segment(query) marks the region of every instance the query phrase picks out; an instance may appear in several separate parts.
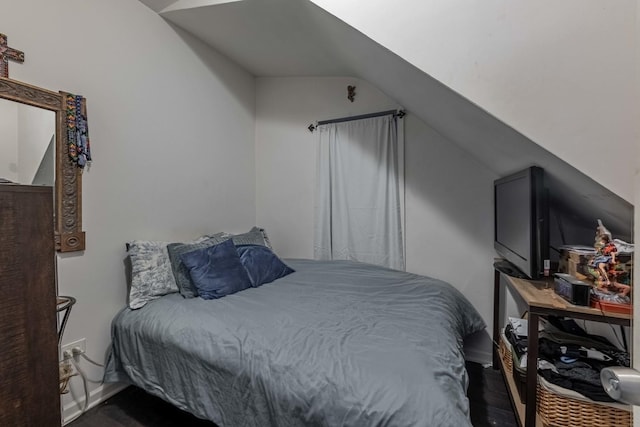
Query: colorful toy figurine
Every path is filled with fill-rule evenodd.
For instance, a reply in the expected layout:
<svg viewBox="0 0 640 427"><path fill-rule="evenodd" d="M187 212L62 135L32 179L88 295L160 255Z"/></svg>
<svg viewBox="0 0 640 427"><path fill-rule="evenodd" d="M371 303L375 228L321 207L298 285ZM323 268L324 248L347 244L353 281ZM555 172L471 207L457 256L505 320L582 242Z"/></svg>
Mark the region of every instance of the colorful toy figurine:
<svg viewBox="0 0 640 427"><path fill-rule="evenodd" d="M612 239L612 235L604 226L599 219L596 233L594 246L596 254L589 264L588 268L589 272L593 277L598 288L607 289L625 296L631 291L631 286L621 283L617 279L622 272L618 267L618 262L616 258L618 250Z"/></svg>

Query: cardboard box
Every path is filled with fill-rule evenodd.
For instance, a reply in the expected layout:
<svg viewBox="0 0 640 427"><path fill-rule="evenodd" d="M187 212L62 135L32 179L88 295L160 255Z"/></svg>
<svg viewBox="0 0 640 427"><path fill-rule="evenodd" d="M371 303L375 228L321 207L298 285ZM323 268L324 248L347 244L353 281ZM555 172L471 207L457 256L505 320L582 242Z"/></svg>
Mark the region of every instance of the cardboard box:
<svg viewBox="0 0 640 427"><path fill-rule="evenodd" d="M589 263L593 255L589 255L580 253L578 253L571 251L563 251L567 253L566 254L565 256L569 258L571 260L579 264L584 262L584 264Z"/></svg>
<svg viewBox="0 0 640 427"><path fill-rule="evenodd" d="M584 262L580 263L573 260L568 257L560 258L559 262L558 271L559 273L563 273L571 275L575 277L582 278L589 275L588 268L588 263Z"/></svg>
<svg viewBox="0 0 640 427"><path fill-rule="evenodd" d="M561 249L559 261L558 272L569 274L580 279L594 280L594 276L591 272L595 267L590 265L595 255L586 254L585 250L575 251L565 249ZM625 272L623 283L631 284L630 278L632 277L633 265L632 255L625 253L616 254L617 269Z"/></svg>

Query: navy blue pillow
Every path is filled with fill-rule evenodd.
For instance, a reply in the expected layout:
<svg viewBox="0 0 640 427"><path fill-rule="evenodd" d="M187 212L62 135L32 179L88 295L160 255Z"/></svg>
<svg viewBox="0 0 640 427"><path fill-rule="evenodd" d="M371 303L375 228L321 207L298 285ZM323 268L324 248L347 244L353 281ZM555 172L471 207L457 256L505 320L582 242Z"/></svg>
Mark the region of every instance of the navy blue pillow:
<svg viewBox="0 0 640 427"><path fill-rule="evenodd" d="M280 260L268 247L259 245L241 245L236 247L242 264L248 273L251 281L251 286L256 287L273 281L294 272L294 270L289 267Z"/></svg>
<svg viewBox="0 0 640 427"><path fill-rule="evenodd" d="M199 296L205 299L215 299L238 292L251 287L251 282L247 272L240 261L240 257L231 239L222 243L185 253L180 256L183 262L188 269L193 283L197 290Z"/></svg>

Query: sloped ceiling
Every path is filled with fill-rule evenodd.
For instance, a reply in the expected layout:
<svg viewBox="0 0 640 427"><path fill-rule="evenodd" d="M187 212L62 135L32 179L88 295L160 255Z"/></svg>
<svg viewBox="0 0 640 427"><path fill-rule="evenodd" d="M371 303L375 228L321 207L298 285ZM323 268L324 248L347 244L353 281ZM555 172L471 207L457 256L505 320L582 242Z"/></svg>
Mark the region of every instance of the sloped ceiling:
<svg viewBox="0 0 640 427"><path fill-rule="evenodd" d="M352 75L354 71L349 62L337 55L334 43L326 37L328 28L315 25L310 18L321 10L305 0L301 1L287 0L241 0L237 1L216 2L214 6L175 9L181 2L179 1L163 9L160 14L170 22L192 33L257 76L312 76L325 75L338 76Z"/></svg>
<svg viewBox="0 0 640 427"><path fill-rule="evenodd" d="M195 35L257 76L353 76L369 81L432 127L473 155L488 168L501 177L534 164L545 168L551 192L558 205L565 208L574 218L601 218L615 235L631 241L633 212L632 205L460 95L307 0L239 0L234 1L188 0L140 0L171 23Z"/></svg>
<svg viewBox="0 0 640 427"><path fill-rule="evenodd" d="M160 12L161 11L170 5L176 3L176 0L140 0L140 2L144 4L156 12Z"/></svg>

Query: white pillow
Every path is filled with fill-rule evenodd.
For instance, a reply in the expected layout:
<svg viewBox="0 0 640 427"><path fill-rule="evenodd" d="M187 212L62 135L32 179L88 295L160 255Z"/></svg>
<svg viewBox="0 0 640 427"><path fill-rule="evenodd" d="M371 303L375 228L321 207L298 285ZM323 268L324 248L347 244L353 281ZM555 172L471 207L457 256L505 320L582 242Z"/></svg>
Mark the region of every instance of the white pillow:
<svg viewBox="0 0 640 427"><path fill-rule="evenodd" d="M148 302L170 293L178 292L178 288L173 273L167 249L168 242L162 242L134 240L127 244L132 266L132 276L131 287L129 293L129 308L136 309L143 307Z"/></svg>

